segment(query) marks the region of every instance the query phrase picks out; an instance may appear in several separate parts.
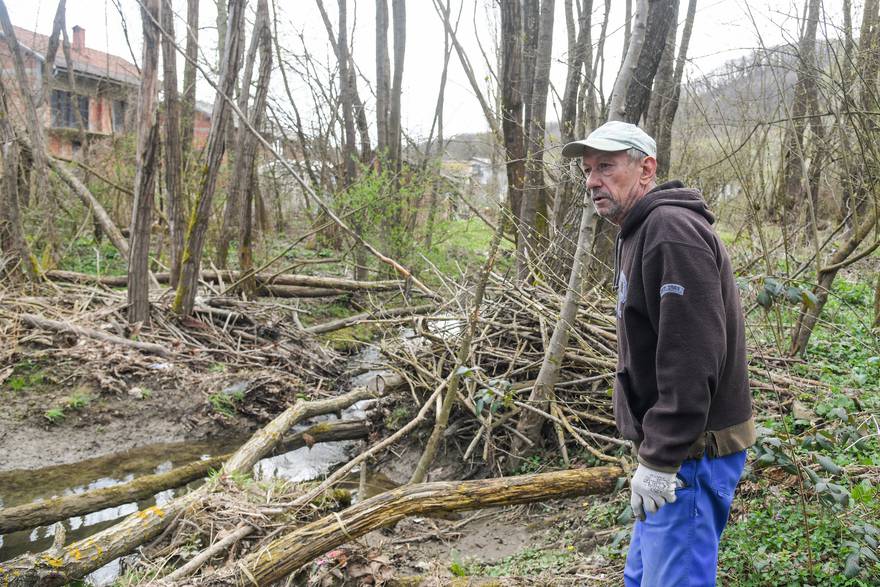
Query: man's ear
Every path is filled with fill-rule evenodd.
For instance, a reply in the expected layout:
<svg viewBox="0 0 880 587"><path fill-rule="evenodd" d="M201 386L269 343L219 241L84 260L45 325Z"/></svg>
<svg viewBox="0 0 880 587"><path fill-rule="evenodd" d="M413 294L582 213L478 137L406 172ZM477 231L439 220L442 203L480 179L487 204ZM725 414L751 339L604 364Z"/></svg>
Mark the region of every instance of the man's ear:
<svg viewBox="0 0 880 587"><path fill-rule="evenodd" d="M644 158L641 163L641 170L640 181L647 183L652 181L656 178L657 162L656 158L649 155Z"/></svg>

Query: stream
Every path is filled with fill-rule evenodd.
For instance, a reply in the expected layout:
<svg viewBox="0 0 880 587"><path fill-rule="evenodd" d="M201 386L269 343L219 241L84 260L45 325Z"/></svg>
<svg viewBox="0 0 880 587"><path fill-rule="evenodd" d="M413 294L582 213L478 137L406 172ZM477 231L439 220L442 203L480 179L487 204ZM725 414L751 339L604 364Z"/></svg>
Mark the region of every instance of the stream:
<svg viewBox="0 0 880 587"><path fill-rule="evenodd" d="M124 483L145 475L160 473L191 462L234 451L249 438L218 439L208 442L159 443L128 451L68 464L36 469L23 469L0 472L0 509L55 496L76 494ZM150 499L108 508L82 516L76 516L52 525L0 535L0 561L5 561L27 552L42 551L52 546L56 524L63 523L66 529L66 543L82 539L108 527L127 515L154 505L161 505L201 484L200 479L177 489L163 491ZM334 468L350 459L358 441L337 441L317 444L263 459L254 467L253 474L256 479L276 477L298 482L322 478ZM392 487L393 483L379 473L368 477L364 496L357 496L358 474L356 470L343 486L353 490L353 498L364 498ZM116 559L86 577L86 582L99 586L111 584L121 572L121 559ZM372 400L364 400L342 411L342 419L364 418L366 407ZM373 369L352 378L352 386L377 384L380 373ZM369 348L352 359L352 364L375 365L379 353ZM317 416L290 429L289 434L303 430L317 422L337 419L334 415Z"/></svg>

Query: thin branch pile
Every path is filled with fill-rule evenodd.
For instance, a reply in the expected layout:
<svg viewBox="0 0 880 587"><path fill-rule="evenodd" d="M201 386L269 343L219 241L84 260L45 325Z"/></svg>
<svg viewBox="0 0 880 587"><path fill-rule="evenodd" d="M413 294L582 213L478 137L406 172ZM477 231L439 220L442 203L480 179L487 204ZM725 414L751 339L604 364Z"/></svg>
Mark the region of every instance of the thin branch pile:
<svg viewBox="0 0 880 587"><path fill-rule="evenodd" d="M470 430L465 457L470 458L481 445L483 461L493 466L509 446L509 436L515 433L516 417L524 410L534 410L527 400L540 368L563 298L546 286L514 286L500 275L492 274L478 318L478 323L470 354L465 364L458 364L456 357L459 337L467 321L469 293L467 288L458 286L458 309L447 310L417 319L415 328L408 336L387 338L381 348L396 369L405 374L413 389L428 392L435 390L457 369L463 377L464 384L460 389L456 430ZM563 360L561 376L547 419L552 422L566 462L568 441L573 441L600 461L616 461L618 452L625 443L614 437L610 391L616 367L616 338L611 304L606 297L589 292L582 301Z"/></svg>

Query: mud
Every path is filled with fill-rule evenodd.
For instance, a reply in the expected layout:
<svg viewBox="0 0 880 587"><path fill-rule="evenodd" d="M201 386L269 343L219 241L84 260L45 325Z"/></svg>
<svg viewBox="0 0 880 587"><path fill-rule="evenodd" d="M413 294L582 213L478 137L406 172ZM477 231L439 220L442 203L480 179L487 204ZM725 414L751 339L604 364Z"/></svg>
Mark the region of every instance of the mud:
<svg viewBox="0 0 880 587"><path fill-rule="evenodd" d="M71 463L160 443L239 437L254 429L257 422L243 416L225 417L212 412L204 394L191 388L182 388L173 380L165 382L158 378L152 379L135 378L126 382L126 390L107 391L81 377L59 385L49 382L23 389L12 389L8 380L0 388L0 470L35 469ZM63 408L63 416L50 421L46 413L53 408ZM82 397L88 398L87 403L77 408L70 407L71 403Z"/></svg>

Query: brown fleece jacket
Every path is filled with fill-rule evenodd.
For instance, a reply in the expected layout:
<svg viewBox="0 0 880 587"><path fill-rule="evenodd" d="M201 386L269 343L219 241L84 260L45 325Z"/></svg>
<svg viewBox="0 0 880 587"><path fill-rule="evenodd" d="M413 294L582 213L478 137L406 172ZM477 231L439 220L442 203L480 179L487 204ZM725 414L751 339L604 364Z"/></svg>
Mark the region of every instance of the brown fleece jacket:
<svg viewBox="0 0 880 587"><path fill-rule="evenodd" d="M618 290L617 319L619 346L618 370L614 392L615 419L623 436L637 443L639 461L650 467L669 472L677 471L683 460L702 455L721 456L742 450L756 441L748 382L743 313L728 254L711 226L714 220L698 190L687 189L679 182L669 182L655 188L636 203L625 218L618 237L616 286Z"/></svg>

